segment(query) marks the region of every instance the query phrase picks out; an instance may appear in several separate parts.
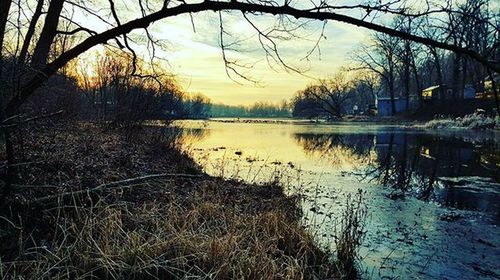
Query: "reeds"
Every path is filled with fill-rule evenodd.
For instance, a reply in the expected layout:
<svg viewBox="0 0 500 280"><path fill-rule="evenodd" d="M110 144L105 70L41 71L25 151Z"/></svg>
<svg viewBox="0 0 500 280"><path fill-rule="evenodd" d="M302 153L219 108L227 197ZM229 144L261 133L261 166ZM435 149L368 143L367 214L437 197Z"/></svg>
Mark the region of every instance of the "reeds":
<svg viewBox="0 0 500 280"><path fill-rule="evenodd" d="M338 222L336 226L335 239L335 243L337 262L340 266L339 270L346 274L345 278L355 278L358 270L356 268L359 248L365 235L365 225L367 214L367 210L363 200L362 191L360 190L353 197L350 193L346 197L346 204L344 209L337 219Z"/></svg>
<svg viewBox="0 0 500 280"><path fill-rule="evenodd" d="M311 237L298 222L298 213L293 199L278 195L280 191L271 186L236 186L234 181L221 186L221 180L205 180L198 186L188 186L183 193L177 182L159 181L122 193L114 193L91 202L84 198L76 198L65 204L61 199L56 206L41 210L38 218L41 225L21 229L11 228L11 233L15 232L17 243L17 254L12 255L10 260L2 259L0 273L1 279L207 279L331 279L339 274L330 256L317 248Z"/></svg>
<svg viewBox="0 0 500 280"><path fill-rule="evenodd" d="M338 237L339 247L337 255L317 247L312 235L300 222L301 211L298 197L285 195L281 186L276 183L258 185L212 177L155 179L121 188L100 189L99 193L80 192L98 184L155 171L194 173L201 174L196 164L184 154L178 151L168 133L158 133L152 128L140 130L138 137L121 137L117 131L99 129L90 125L56 129L48 127L41 131L30 130L30 137L25 136L24 149L27 161L44 160L44 164L29 165L19 170L22 183L0 212L0 279L334 279L355 277L351 267L360 239L355 235L363 217L356 207L348 207L342 218L346 220ZM36 203L39 196L52 198ZM65 197L52 196L65 192Z"/></svg>

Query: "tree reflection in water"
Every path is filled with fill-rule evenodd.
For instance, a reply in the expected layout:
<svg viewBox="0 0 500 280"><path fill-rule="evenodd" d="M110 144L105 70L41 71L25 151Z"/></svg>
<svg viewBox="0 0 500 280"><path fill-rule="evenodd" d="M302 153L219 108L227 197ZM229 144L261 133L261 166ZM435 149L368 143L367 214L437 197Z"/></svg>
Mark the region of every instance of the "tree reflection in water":
<svg viewBox="0 0 500 280"><path fill-rule="evenodd" d="M358 171L357 167L369 165L372 162L376 160L376 154L373 148L374 146L374 135L366 134L321 134L297 133L293 137L299 145L303 148L306 153L313 157L323 159L337 168L350 171Z"/></svg>
<svg viewBox="0 0 500 280"><path fill-rule="evenodd" d="M210 132L210 131L205 129L199 128L182 128L184 129L179 129L179 140L185 143L191 143L202 140L209 136Z"/></svg>
<svg viewBox="0 0 500 280"><path fill-rule="evenodd" d="M453 137L434 134L410 133L403 131L378 131L370 133L334 134L314 134L300 133L294 134L294 138L298 144L302 146L306 153L315 156L319 155L330 162L336 167L353 167L349 171L356 171L363 180L375 181L379 183L393 188L392 198L401 197L410 194L424 200L434 200L446 205L463 209L480 210L492 210L498 214L499 208L499 197L498 193L500 178L500 145L495 139L476 143L472 141L467 141L460 137Z"/></svg>

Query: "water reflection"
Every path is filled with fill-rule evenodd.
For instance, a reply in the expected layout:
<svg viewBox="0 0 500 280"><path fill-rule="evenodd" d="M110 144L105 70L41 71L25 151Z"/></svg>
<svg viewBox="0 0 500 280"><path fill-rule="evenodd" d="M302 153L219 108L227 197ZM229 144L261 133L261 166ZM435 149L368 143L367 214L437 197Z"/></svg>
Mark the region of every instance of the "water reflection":
<svg viewBox="0 0 500 280"><path fill-rule="evenodd" d="M180 138L183 142L188 143L193 143L199 141L200 141L206 138L210 135L210 131L202 128L186 128L179 130L181 131Z"/></svg>
<svg viewBox="0 0 500 280"><path fill-rule="evenodd" d="M312 157L321 158L343 170L355 170L360 166L366 165L375 160L377 155L373 150L375 138L374 135L366 134L319 134L298 133L294 134L294 138L299 145L304 149L305 153Z"/></svg>
<svg viewBox="0 0 500 280"><path fill-rule="evenodd" d="M188 151L194 143L201 141L205 139L210 135L210 131L202 128L190 128L179 126L175 126L167 128L166 135L174 138L173 141L175 141L178 146Z"/></svg>
<svg viewBox="0 0 500 280"><path fill-rule="evenodd" d="M433 200L447 206L463 209L495 212L499 218L500 146L494 139L475 141L461 137L444 137L440 135L391 131L376 131L371 133L361 134L329 134L297 133L293 135L294 139L304 150L308 154L316 156L320 155L335 165L345 165L349 164L358 170L362 179L367 180L373 180L394 189L391 195L395 198L410 194L424 200Z"/></svg>
<svg viewBox="0 0 500 280"><path fill-rule="evenodd" d="M430 279L473 279L484 275L476 269L480 266L485 271L493 271L497 276L499 210L500 168L500 133L481 132L477 133L458 131L421 132L401 126L357 123L330 124L326 125L288 122L276 123L218 122L188 121L181 124L193 138L190 144L193 156L208 174L253 182L265 182L275 178L276 170L281 176L283 185L292 187L290 192L300 194L304 214L303 223L314 235L319 244L329 247L338 211L342 211L344 195L363 189L370 215L367 237L362 248L362 266L366 271L367 278L382 279L391 279L406 275ZM387 194L392 192L393 196L406 195L406 199L388 199ZM436 201L445 207L422 201ZM461 211L453 208L479 210L475 211ZM380 188L380 182L388 186Z"/></svg>

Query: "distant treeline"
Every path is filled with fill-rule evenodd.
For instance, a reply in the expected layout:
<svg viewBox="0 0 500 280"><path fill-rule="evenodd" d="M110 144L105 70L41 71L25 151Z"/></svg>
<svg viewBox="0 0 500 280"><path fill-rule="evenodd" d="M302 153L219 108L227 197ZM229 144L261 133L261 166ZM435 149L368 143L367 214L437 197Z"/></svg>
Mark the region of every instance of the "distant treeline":
<svg viewBox="0 0 500 280"><path fill-rule="evenodd" d="M241 106L235 106L220 104L211 104L210 115L212 117L291 117L291 110L290 105L287 101L283 100L279 104L275 104L267 102L257 102L251 105L247 106L239 105Z"/></svg>
<svg viewBox="0 0 500 280"><path fill-rule="evenodd" d="M49 79L45 86L36 91L21 108L22 113L38 114L46 112L54 112L62 110L65 114L85 119L99 119L114 122L141 122L147 120L169 120L187 118L205 118L210 116L210 100L202 94L193 94L183 91L173 76L168 74L158 65L153 66L148 62L137 59L135 66L135 72L141 74L130 74L134 72L130 55L122 52L106 51L97 55L94 60L86 63L76 62L67 66ZM29 68L29 66L18 62L14 57L4 57L1 83L7 87L11 85L5 79L20 69Z"/></svg>
<svg viewBox="0 0 500 280"><path fill-rule="evenodd" d="M200 93L188 93L181 88L174 77L157 65L151 65L149 62L137 59L135 67L136 74L132 74L134 66L129 62L132 58L126 53L107 50L97 55L93 61L78 61L66 67L49 79L45 86L37 91L22 108L22 111L34 114L63 110L67 114L85 119L99 119L114 122L141 122L147 120L202 119L212 117L291 117L291 104L285 100L275 104L268 102L259 102L246 106L235 106L219 104L213 104L208 97ZM15 59L6 57L4 61L4 69L3 74L11 74L18 69L26 68L29 66L18 63Z"/></svg>
<svg viewBox="0 0 500 280"><path fill-rule="evenodd" d="M482 99L479 103L485 108L496 106L500 111L500 76L472 57L380 33L374 33L369 40L365 42L351 55L350 62L330 77L325 77L297 92L293 99L293 113L295 117L313 118L337 118L347 114L374 114L377 106L378 112L387 111L391 116L400 113L422 115L422 113L432 115L444 113L436 107L429 107L428 99L443 100L444 107L454 107L455 115L462 115L468 112L467 108L455 108L464 106L464 99ZM415 34L485 54L489 62L500 63L500 23L498 16L498 7L490 4L488 0L474 0L472 1L447 1L450 8L449 14L438 21L434 21L426 16L417 19L398 15L387 25L401 32ZM425 96L421 93L426 89L432 91ZM382 105L379 100L385 100Z"/></svg>

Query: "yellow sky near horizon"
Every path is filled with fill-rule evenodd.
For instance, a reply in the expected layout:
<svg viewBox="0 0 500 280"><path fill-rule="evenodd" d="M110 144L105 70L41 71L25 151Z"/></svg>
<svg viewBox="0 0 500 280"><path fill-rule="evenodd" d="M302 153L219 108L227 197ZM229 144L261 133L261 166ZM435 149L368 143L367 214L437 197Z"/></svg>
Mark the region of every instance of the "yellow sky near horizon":
<svg viewBox="0 0 500 280"><path fill-rule="evenodd" d="M184 90L191 93L201 93L210 98L213 103L222 103L230 105L249 105L258 101L263 101L277 103L284 99L288 99L315 79L324 78L334 74L342 66L347 64L352 53L360 44L368 39L370 32L365 29L342 23L329 21L324 32L325 37L320 44L321 55L316 51L307 59L303 59L315 44L322 31L322 23L314 20L297 32L298 38L277 41L281 56L289 64L305 71L301 74L285 70L275 63L268 64L265 54L259 44L257 33L247 21L237 12L223 12L224 31L230 34L223 37L226 43L242 40L236 51L229 51L225 54L232 60L253 65L252 69L240 69L248 76L259 81L259 86L238 78L239 83L230 79L226 73L220 46L219 14L212 12L202 12L193 15L193 19L187 14L161 20L150 25L148 29L153 36L161 41L165 47L156 49L156 55L163 60L166 68L175 75ZM269 15L249 15L250 19L262 30L267 30L276 23L276 17ZM146 59L147 53L144 31L136 30L131 36L138 43L133 45L139 55ZM90 21L88 15L80 14L76 20L94 30L103 31L108 28L101 23ZM137 18L137 9L123 1L120 15L129 19Z"/></svg>
<svg viewBox="0 0 500 280"><path fill-rule="evenodd" d="M366 41L369 36L369 31L353 26L336 22L329 22L324 34L326 38L320 43L321 55L316 52L305 61L304 57L315 44L321 29L321 23L314 22L300 33L301 38L278 42L280 53L286 62L301 69L306 70L303 74L287 71L275 64L269 65L262 50L258 44L256 33L242 17L229 15L229 20L224 19L226 28L233 36L224 39L228 42L235 38L243 38L247 40L238 48L239 52L228 52L230 59L234 58L243 63L256 64L250 69L240 69L246 74L259 81L258 85L238 79L239 83L232 80L227 76L219 43L219 28L218 15L214 13L202 13L197 15L194 21L196 32L193 31L190 17L186 15L173 18L154 24L151 28L157 37L166 40L169 47L159 55L164 57L168 62L169 69L177 76L183 88L189 92L201 93L209 97L213 103L222 103L230 105L248 105L258 101L264 101L276 103L282 100L291 98L293 94L318 78L322 78L332 75L342 66L347 64L352 53L362 41ZM274 24L274 18L270 16L262 16L255 21L265 29Z"/></svg>

